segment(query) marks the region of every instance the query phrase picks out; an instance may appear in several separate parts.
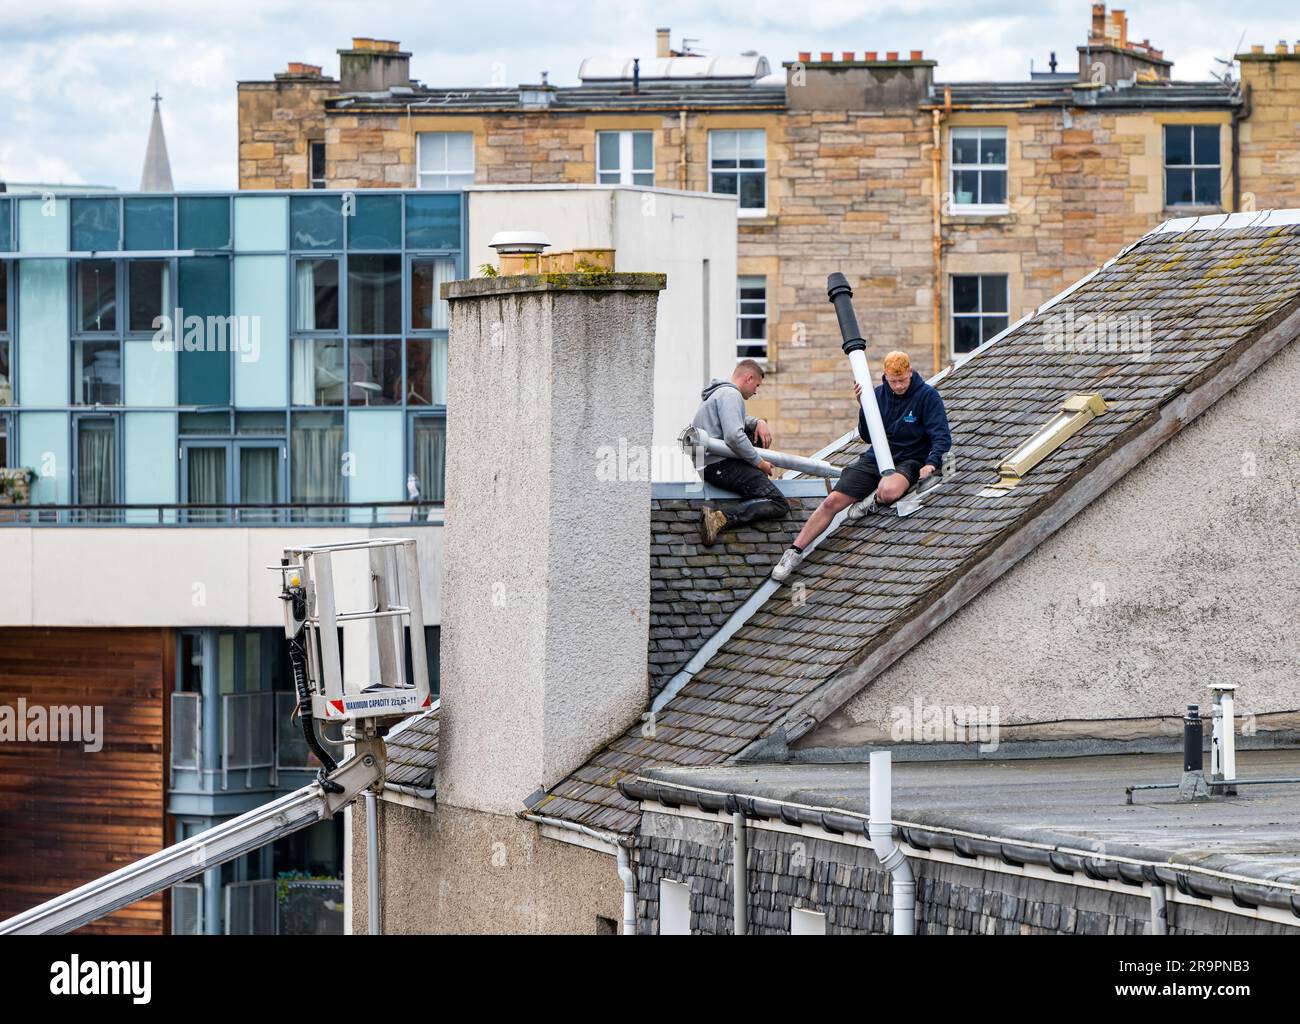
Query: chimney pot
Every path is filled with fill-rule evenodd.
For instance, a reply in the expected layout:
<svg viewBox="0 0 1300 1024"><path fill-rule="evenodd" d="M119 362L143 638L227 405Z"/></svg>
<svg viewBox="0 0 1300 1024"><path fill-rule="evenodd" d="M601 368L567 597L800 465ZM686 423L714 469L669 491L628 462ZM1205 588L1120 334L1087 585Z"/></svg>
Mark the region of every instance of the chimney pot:
<svg viewBox="0 0 1300 1024"><path fill-rule="evenodd" d="M820 58L822 62L829 62L833 61L833 53L828 51L824 51L820 53Z"/></svg>
<svg viewBox="0 0 1300 1024"><path fill-rule="evenodd" d="M920 61L923 57L923 50L912 50L910 54L911 59L915 61Z"/></svg>
<svg viewBox="0 0 1300 1024"><path fill-rule="evenodd" d="M1275 48L1275 54L1286 54L1290 51L1288 45L1284 40L1280 40Z"/></svg>
<svg viewBox="0 0 1300 1024"><path fill-rule="evenodd" d="M1252 44L1251 49L1252 54L1262 54L1266 51L1262 44Z"/></svg>
<svg viewBox="0 0 1300 1024"><path fill-rule="evenodd" d="M878 55L876 51L867 51L864 56L865 61L870 62L874 62L878 60Z"/></svg>
<svg viewBox="0 0 1300 1024"><path fill-rule="evenodd" d="M886 61L897 61L899 57L898 51L886 51Z"/></svg>
<svg viewBox="0 0 1300 1024"><path fill-rule="evenodd" d="M658 28L655 33L656 41L656 58L667 58L671 56L670 32L670 28Z"/></svg>
<svg viewBox="0 0 1300 1024"><path fill-rule="evenodd" d="M812 58L810 51L800 51L798 54L798 61L804 63L811 62Z"/></svg>
<svg viewBox="0 0 1300 1024"><path fill-rule="evenodd" d="M846 62L853 62L855 57L855 52L850 51L848 52L842 52L842 60Z"/></svg>

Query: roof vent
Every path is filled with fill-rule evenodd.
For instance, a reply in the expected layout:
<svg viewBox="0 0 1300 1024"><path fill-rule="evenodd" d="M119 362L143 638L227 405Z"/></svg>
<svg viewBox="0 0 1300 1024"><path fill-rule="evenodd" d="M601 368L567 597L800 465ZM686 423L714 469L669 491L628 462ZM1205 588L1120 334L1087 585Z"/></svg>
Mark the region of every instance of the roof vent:
<svg viewBox="0 0 1300 1024"><path fill-rule="evenodd" d="M997 466L1000 480L982 492L982 496L999 496L1017 486L1028 472L1062 446L1064 442L1077 433L1093 419L1108 409L1100 393L1072 395L1063 402L1057 414L1028 440L1022 444Z"/></svg>

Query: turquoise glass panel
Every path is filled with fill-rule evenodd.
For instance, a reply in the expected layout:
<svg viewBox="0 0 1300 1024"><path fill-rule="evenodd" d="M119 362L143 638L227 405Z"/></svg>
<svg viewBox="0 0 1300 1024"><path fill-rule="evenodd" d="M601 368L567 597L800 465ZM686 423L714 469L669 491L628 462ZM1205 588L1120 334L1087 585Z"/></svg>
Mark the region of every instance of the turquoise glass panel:
<svg viewBox="0 0 1300 1024"><path fill-rule="evenodd" d="M402 210L401 197L396 195L365 196L356 196L354 213L346 218L349 249L400 250L402 237L401 224Z"/></svg>
<svg viewBox="0 0 1300 1024"><path fill-rule="evenodd" d="M184 315L184 323L174 325L180 363L179 382L179 401L181 405L227 405L230 401L230 366L232 357L229 351L230 321L230 261L223 257L192 257L179 260L179 303Z"/></svg>
<svg viewBox="0 0 1300 1024"><path fill-rule="evenodd" d="M124 341L125 385L125 404L137 406L174 406L176 402L176 352L156 349L151 339Z"/></svg>
<svg viewBox="0 0 1300 1024"><path fill-rule="evenodd" d="M431 195L407 195L406 200L406 242L408 248L424 250L451 250L460 248L461 238L461 202L459 194L435 194Z"/></svg>
<svg viewBox="0 0 1300 1024"><path fill-rule="evenodd" d="M42 503L70 504L70 477L71 463L68 444L68 414L60 412L33 412L18 414L19 462L21 466L35 470L38 475L33 485L31 500L33 504Z"/></svg>
<svg viewBox="0 0 1300 1024"><path fill-rule="evenodd" d="M174 201L170 198L126 198L124 202L125 229L124 234L124 247L129 250L140 251L164 251L175 249L174 226Z"/></svg>
<svg viewBox="0 0 1300 1024"><path fill-rule="evenodd" d="M123 415L124 433L125 504L171 504L176 502L177 443L175 414L166 412L131 412ZM127 514L127 522L157 522L157 514L148 510L139 510Z"/></svg>
<svg viewBox="0 0 1300 1024"><path fill-rule="evenodd" d="M230 208L230 197L183 197L178 200L179 214L179 248L184 249L216 249L229 248L231 241Z"/></svg>
<svg viewBox="0 0 1300 1024"><path fill-rule="evenodd" d="M18 320L18 378L17 403L28 406L63 406L69 404L68 261L61 259L23 260L18 264L17 291L20 313Z"/></svg>
<svg viewBox="0 0 1300 1024"><path fill-rule="evenodd" d="M349 500L355 502L404 500L406 492L403 471L403 413L399 410L354 410L349 413L348 448L352 455L351 466L355 474L349 478ZM354 510L354 514L364 512L363 518L369 519L369 510Z"/></svg>
<svg viewBox="0 0 1300 1024"><path fill-rule="evenodd" d="M287 336L287 290L288 256L235 256L234 261L234 309L241 333L241 350L233 359L235 379L235 405L242 407L283 407L288 403Z"/></svg>
<svg viewBox="0 0 1300 1024"><path fill-rule="evenodd" d="M287 245L288 225L288 199L282 196L239 196L234 199L235 247L236 251L284 251Z"/></svg>
<svg viewBox="0 0 1300 1024"><path fill-rule="evenodd" d="M0 198L0 251L11 251L13 247L12 228L12 206L9 200Z"/></svg>
<svg viewBox="0 0 1300 1024"><path fill-rule="evenodd" d="M116 198L95 198L71 198L71 248L76 251L118 251L120 247L120 200Z"/></svg>
<svg viewBox="0 0 1300 1024"><path fill-rule="evenodd" d="M343 230L342 199L337 195L293 196L290 201L291 235L291 246L297 250L316 250L341 249L343 244Z"/></svg>
<svg viewBox="0 0 1300 1024"><path fill-rule="evenodd" d="M44 253L68 251L69 235L68 214L68 201L64 199L25 198L17 201L18 213L19 248L21 252Z"/></svg>

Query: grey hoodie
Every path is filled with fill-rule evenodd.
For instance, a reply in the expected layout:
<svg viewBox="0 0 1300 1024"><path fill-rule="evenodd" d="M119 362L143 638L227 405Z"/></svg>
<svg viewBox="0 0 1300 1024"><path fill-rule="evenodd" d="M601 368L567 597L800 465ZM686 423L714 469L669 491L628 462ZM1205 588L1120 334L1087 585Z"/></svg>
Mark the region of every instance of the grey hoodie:
<svg viewBox="0 0 1300 1024"><path fill-rule="evenodd" d="M744 399L736 385L729 380L715 379L700 393L703 401L691 425L703 429L712 437L724 440L734 453L734 458L757 466L761 460L747 434L746 429L755 429L757 418L746 416ZM703 460L705 466L721 461L725 456L704 453Z"/></svg>

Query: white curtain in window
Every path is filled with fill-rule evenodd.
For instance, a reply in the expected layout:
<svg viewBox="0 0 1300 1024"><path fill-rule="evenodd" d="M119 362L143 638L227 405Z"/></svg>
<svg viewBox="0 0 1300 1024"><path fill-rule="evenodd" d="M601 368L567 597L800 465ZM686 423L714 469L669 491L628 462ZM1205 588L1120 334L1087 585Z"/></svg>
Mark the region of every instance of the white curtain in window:
<svg viewBox="0 0 1300 1024"><path fill-rule="evenodd" d="M455 261L451 259L435 259L434 265L433 304L431 314L431 320L432 328L436 330L448 330L448 302L441 298L443 284L456 279Z"/></svg>
<svg viewBox="0 0 1300 1024"><path fill-rule="evenodd" d="M309 260L299 260L296 265L296 303L295 322L298 330L312 330L316 329L315 307L314 263Z"/></svg>
<svg viewBox="0 0 1300 1024"><path fill-rule="evenodd" d="M444 479L445 469L445 420L423 417L415 420L414 435L414 470L421 486L421 492L425 500L439 502L445 499Z"/></svg>
<svg viewBox="0 0 1300 1024"><path fill-rule="evenodd" d="M314 339L294 339L292 361L292 405L316 405L316 343Z"/></svg>
<svg viewBox="0 0 1300 1024"><path fill-rule="evenodd" d="M430 380L431 404L436 405L446 405L447 382L448 342L446 336L433 338L431 346L432 352L432 363Z"/></svg>
<svg viewBox="0 0 1300 1024"><path fill-rule="evenodd" d="M298 427L294 429L292 460L292 492L294 500L308 502L341 502L343 497L342 460L343 431L341 424L327 427Z"/></svg>
<svg viewBox="0 0 1300 1024"><path fill-rule="evenodd" d="M79 503L85 505L115 504L115 432L111 423L83 422L79 428L78 466Z"/></svg>

